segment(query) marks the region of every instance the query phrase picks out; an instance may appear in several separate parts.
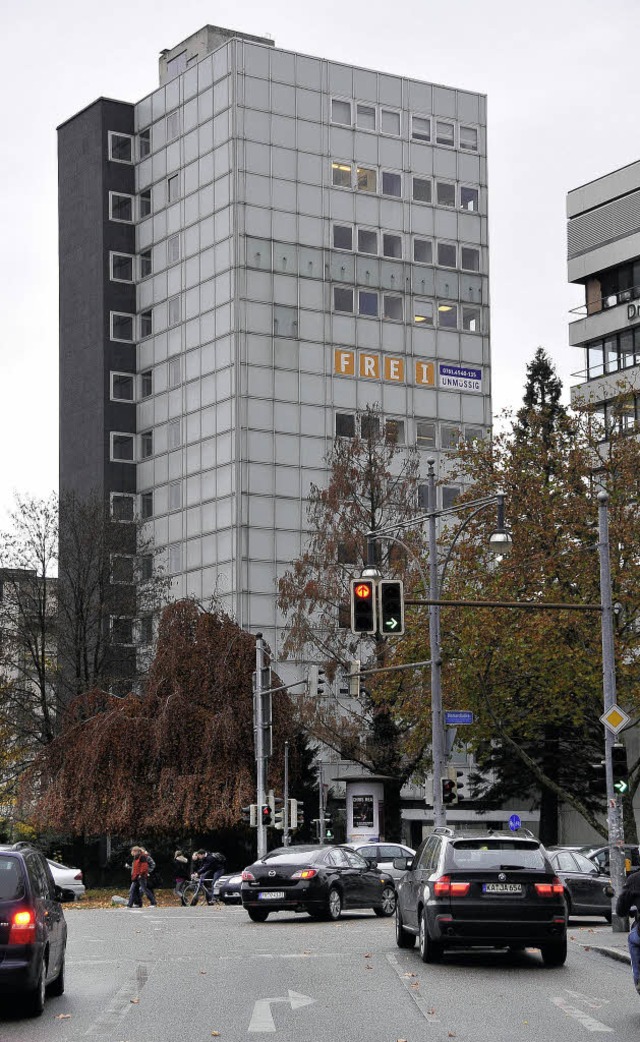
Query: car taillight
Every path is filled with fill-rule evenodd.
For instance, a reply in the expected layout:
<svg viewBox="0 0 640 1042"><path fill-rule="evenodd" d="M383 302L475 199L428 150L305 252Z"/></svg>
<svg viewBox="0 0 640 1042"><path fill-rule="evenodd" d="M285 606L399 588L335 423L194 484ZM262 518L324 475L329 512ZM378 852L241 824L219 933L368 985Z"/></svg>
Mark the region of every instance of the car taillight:
<svg viewBox="0 0 640 1042"><path fill-rule="evenodd" d="M304 869L296 872L292 874L291 879L308 879L312 878L317 875L317 870L313 869Z"/></svg>
<svg viewBox="0 0 640 1042"><path fill-rule="evenodd" d="M538 895L542 897L549 897L561 895L564 893L564 885L556 876L550 883L535 883L535 889Z"/></svg>
<svg viewBox="0 0 640 1042"><path fill-rule="evenodd" d="M255 876L251 872L247 870L243 870L241 877L243 881L255 881Z"/></svg>
<svg viewBox="0 0 640 1042"><path fill-rule="evenodd" d="M9 944L22 945L31 943L35 940L36 928L35 916L32 910L16 911L12 918L8 942Z"/></svg>
<svg viewBox="0 0 640 1042"><path fill-rule="evenodd" d="M82 882L83 878L83 876L82 871L79 871L75 874L74 879L81 882Z"/></svg>
<svg viewBox="0 0 640 1042"><path fill-rule="evenodd" d="M446 896L455 896L460 897L468 894L470 888L471 882L451 881L450 877L445 875L434 883L434 894L439 897Z"/></svg>

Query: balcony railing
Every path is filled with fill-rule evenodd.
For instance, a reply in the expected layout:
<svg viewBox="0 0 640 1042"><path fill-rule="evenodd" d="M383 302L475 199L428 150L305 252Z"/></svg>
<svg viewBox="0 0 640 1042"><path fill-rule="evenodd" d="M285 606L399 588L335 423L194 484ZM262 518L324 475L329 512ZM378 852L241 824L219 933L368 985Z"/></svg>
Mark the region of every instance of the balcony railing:
<svg viewBox="0 0 640 1042"><path fill-rule="evenodd" d="M569 310L569 314L574 314L582 317L591 316L625 303L629 303L640 298L640 286L635 286L596 299Z"/></svg>

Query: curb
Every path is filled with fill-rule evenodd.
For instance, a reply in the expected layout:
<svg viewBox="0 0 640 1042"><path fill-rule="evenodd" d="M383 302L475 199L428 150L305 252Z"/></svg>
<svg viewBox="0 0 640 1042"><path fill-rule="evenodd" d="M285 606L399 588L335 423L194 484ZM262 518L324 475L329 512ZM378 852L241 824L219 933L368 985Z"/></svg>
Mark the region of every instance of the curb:
<svg viewBox="0 0 640 1042"><path fill-rule="evenodd" d="M591 944L584 944L580 942L576 942L585 950L591 950L611 959L630 965L631 963L631 959L629 954L619 949L610 948Z"/></svg>

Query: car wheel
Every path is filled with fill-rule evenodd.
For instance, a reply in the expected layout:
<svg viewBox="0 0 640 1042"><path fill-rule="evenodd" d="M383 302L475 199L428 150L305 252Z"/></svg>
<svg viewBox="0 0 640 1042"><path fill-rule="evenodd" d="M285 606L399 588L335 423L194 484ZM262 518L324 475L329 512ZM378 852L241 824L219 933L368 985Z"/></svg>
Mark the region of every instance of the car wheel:
<svg viewBox="0 0 640 1042"><path fill-rule="evenodd" d="M440 961L443 953L443 948L441 944L432 940L429 934L425 908L423 908L419 925L419 946L421 959L425 963L431 963Z"/></svg>
<svg viewBox="0 0 640 1042"><path fill-rule="evenodd" d="M63 954L62 963L59 972L55 979L49 984L47 989L49 994L54 997L60 996L64 993L65 987L65 957Z"/></svg>
<svg viewBox="0 0 640 1042"><path fill-rule="evenodd" d="M395 889L391 886L385 886L382 892L380 904L374 907L375 914L380 917L389 917L393 916L395 911L397 898Z"/></svg>
<svg viewBox="0 0 640 1042"><path fill-rule="evenodd" d="M612 922L612 913L613 912L609 911L604 914L604 918L610 926Z"/></svg>
<svg viewBox="0 0 640 1042"><path fill-rule="evenodd" d="M566 936L562 941L558 941L541 946L541 952L544 965L550 967L556 967L564 965L567 957L567 940Z"/></svg>
<svg viewBox="0 0 640 1042"><path fill-rule="evenodd" d="M416 938L414 934L409 933L404 927L400 910L399 905L396 905L396 943L399 948L406 949L410 949L415 947Z"/></svg>
<svg viewBox="0 0 640 1042"><path fill-rule="evenodd" d="M269 912L268 910L259 908L247 908L248 915L252 921L257 922L264 922L268 919Z"/></svg>
<svg viewBox="0 0 640 1042"><path fill-rule="evenodd" d="M329 891L327 907L327 917L331 920L335 921L339 919L342 911L342 899L339 891L334 886Z"/></svg>
<svg viewBox="0 0 640 1042"><path fill-rule="evenodd" d="M33 1016L40 1016L44 1009L46 993L46 967L44 958L40 968L37 984L34 989L26 994L24 1003L27 1014Z"/></svg>

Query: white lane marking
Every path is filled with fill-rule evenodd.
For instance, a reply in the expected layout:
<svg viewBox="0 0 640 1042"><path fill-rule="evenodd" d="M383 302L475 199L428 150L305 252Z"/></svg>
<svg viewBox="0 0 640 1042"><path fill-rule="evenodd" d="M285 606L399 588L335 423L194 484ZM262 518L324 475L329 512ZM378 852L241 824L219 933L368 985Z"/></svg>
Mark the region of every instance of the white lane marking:
<svg viewBox="0 0 640 1042"><path fill-rule="evenodd" d="M594 996L590 997L578 992L573 991L565 988L564 990L566 994L573 998L582 1000L584 1004L593 1009L601 1008L604 1004L609 1004L611 1000L603 998L595 998Z"/></svg>
<svg viewBox="0 0 640 1042"><path fill-rule="evenodd" d="M269 998L255 1001L248 1032L258 1032L262 1033L275 1032L276 1028L271 1009L271 1005L275 1003L288 1003L293 1010L315 1003L316 999L289 990L287 997Z"/></svg>
<svg viewBox="0 0 640 1042"><path fill-rule="evenodd" d="M411 980L403 978L403 970L399 963L394 953L386 953L387 960L396 972L404 988L411 997L429 1025L441 1024L440 1018L436 1015L432 1005L424 998L419 994L419 990L411 987Z"/></svg>
<svg viewBox="0 0 640 1042"><path fill-rule="evenodd" d="M125 1017L133 1005L137 1005L141 992L148 981L150 964L153 969L155 962L146 965L139 961L136 965L135 975L123 984L113 997L107 1007L96 1018L85 1032L86 1036L109 1033L113 1034L116 1028Z"/></svg>
<svg viewBox="0 0 640 1042"><path fill-rule="evenodd" d="M613 1032L612 1028L595 1019L585 1012L571 1005L562 997L555 997L550 1000L567 1015L579 1021L586 1030L593 1032Z"/></svg>

